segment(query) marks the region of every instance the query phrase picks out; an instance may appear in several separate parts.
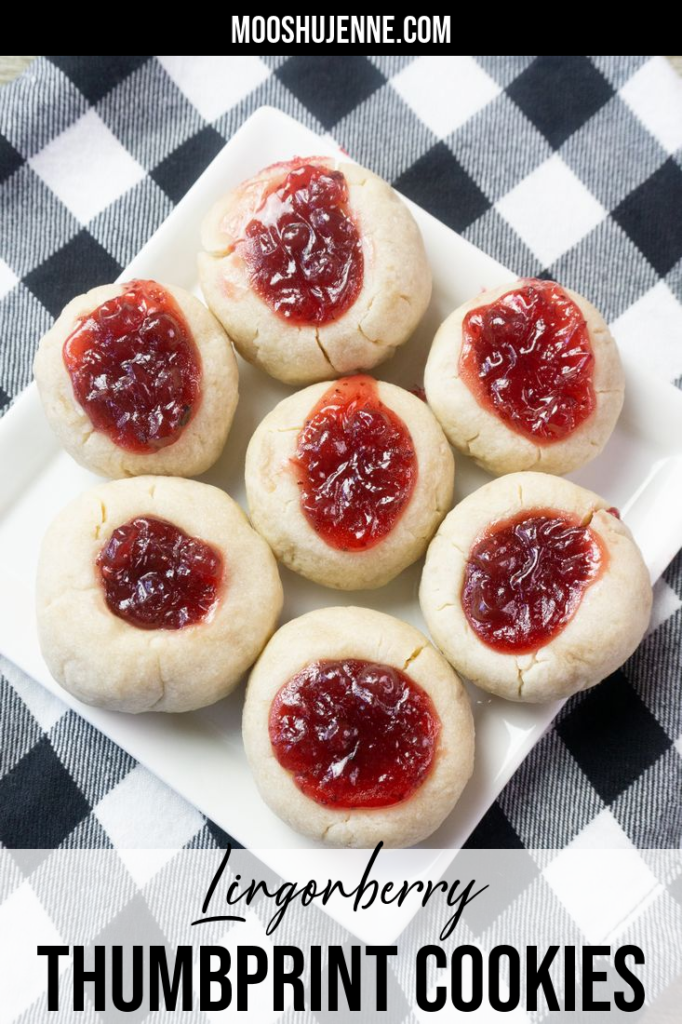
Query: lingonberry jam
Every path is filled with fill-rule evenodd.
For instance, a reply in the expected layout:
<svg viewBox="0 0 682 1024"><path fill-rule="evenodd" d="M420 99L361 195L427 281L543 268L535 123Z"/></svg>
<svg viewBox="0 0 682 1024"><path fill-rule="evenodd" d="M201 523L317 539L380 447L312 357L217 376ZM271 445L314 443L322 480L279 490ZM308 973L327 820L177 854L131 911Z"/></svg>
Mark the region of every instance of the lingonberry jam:
<svg viewBox="0 0 682 1024"><path fill-rule="evenodd" d="M411 498L417 477L417 461L411 436L404 422L380 400L376 383L371 377L360 375L338 380L324 394L299 434L296 453L292 461L299 483L302 509L309 522L327 544L341 550L366 551L383 539L393 528Z"/></svg>
<svg viewBox="0 0 682 1024"><path fill-rule="evenodd" d="M562 288L550 281L526 280L494 302L470 311L463 320L463 344L460 359L460 375L481 404L497 414L510 428L539 444L547 444L567 438L592 412L596 402L591 378L594 359L585 319L580 309Z"/></svg>
<svg viewBox="0 0 682 1024"><path fill-rule="evenodd" d="M178 629L201 622L211 613L217 602L224 575L223 561L220 553L207 543L186 533L170 522L152 517L140 516L118 527L98 555L97 564L108 607L116 615L132 625L142 629Z"/></svg>
<svg viewBox="0 0 682 1024"><path fill-rule="evenodd" d="M150 453L177 441L183 429L195 414L201 399L201 358L185 318L172 296L156 282L137 280L127 285L124 293L104 303L83 318L64 344L63 359L70 376L75 396L96 429L106 434L116 445L135 453Z"/></svg>
<svg viewBox="0 0 682 1024"><path fill-rule="evenodd" d="M322 325L337 319L355 302L362 285L364 264L361 239L349 209L348 186L342 173L318 164L294 163L286 177L271 189L254 217L249 221L237 249L247 265L252 286L262 299L279 315L292 323Z"/></svg>
<svg viewBox="0 0 682 1024"><path fill-rule="evenodd" d="M478 637L497 651L525 655L544 646L562 630L574 615L585 591L601 573L606 555L597 535L577 518L564 512L547 509L537 509L522 512L511 518L494 524L476 542L469 553L462 593L462 603L467 620Z"/></svg>
<svg viewBox="0 0 682 1024"><path fill-rule="evenodd" d="M432 765L441 721L428 694L403 672L390 666L355 659L318 661L310 664L283 686L274 698L269 719L270 740L279 763L292 774L299 789L320 804L342 808L381 807L398 803L412 795L425 779Z"/></svg>

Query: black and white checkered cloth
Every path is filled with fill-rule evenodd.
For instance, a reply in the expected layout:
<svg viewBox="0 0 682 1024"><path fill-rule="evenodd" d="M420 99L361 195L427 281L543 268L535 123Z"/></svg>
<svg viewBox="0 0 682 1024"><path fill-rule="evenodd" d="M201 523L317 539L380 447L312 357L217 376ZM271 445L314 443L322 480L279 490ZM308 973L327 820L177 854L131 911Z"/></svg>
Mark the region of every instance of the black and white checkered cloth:
<svg viewBox="0 0 682 1024"><path fill-rule="evenodd" d="M278 106L319 132L329 132L352 156L390 180L398 189L521 275L547 274L589 296L603 311L621 345L666 379L682 385L682 82L661 57L54 57L38 59L18 80L0 90L0 405L5 407L29 381L35 344L69 297L117 276L240 124L263 103ZM471 846L564 848L567 844L679 848L682 837L682 559L679 555L656 587L652 630L632 659L602 685L571 700L474 833ZM9 848L221 846L227 836L47 692L5 663L0 720L0 843Z"/></svg>

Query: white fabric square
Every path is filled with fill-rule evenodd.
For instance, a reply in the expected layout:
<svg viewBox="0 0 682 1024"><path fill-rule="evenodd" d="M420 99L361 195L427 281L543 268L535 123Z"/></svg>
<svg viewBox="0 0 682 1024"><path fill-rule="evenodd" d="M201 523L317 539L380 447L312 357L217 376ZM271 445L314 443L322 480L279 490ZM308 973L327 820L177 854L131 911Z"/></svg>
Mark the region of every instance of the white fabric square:
<svg viewBox="0 0 682 1024"><path fill-rule="evenodd" d="M213 121L235 105L268 78L271 72L258 56L159 56L159 61L176 84L206 121Z"/></svg>
<svg viewBox="0 0 682 1024"><path fill-rule="evenodd" d="M117 786L104 796L95 809L96 815L138 885L143 885L181 848L190 841L204 824L203 816L186 801L139 764Z"/></svg>
<svg viewBox="0 0 682 1024"><path fill-rule="evenodd" d="M11 291L18 282L18 278L7 264L0 258L0 300Z"/></svg>
<svg viewBox="0 0 682 1024"><path fill-rule="evenodd" d="M596 851L611 850L634 850L633 844L609 809L605 808L590 821L573 839L566 849L571 850L592 850Z"/></svg>
<svg viewBox="0 0 682 1024"><path fill-rule="evenodd" d="M625 834L610 811L605 808L544 870L545 879L590 943L595 944L612 941L657 898L663 888Z"/></svg>
<svg viewBox="0 0 682 1024"><path fill-rule="evenodd" d="M0 1018L5 1021L11 1021L36 1000L46 988L47 970L47 959L36 955L36 945L62 945L62 938L28 882L25 882L0 905L0 962L2 966L0 973ZM66 956L59 959L66 970L69 961Z"/></svg>
<svg viewBox="0 0 682 1024"><path fill-rule="evenodd" d="M682 606L682 602L676 593L662 577L653 586L653 605L651 619L647 631L647 635L651 634L665 622Z"/></svg>
<svg viewBox="0 0 682 1024"><path fill-rule="evenodd" d="M541 164L513 189L499 200L496 207L500 214L520 236L545 267L550 265L598 225L606 215L605 209L558 155L554 154Z"/></svg>
<svg viewBox="0 0 682 1024"><path fill-rule="evenodd" d="M93 108L86 113L29 160L30 166L81 223L85 224L145 177L145 172L103 122Z"/></svg>
<svg viewBox="0 0 682 1024"><path fill-rule="evenodd" d="M501 88L480 66L471 56L425 56L416 59L391 79L391 84L422 121L437 135L442 138L450 134L501 93Z"/></svg>
<svg viewBox="0 0 682 1024"><path fill-rule="evenodd" d="M645 358L647 366L656 373L671 381L677 379L682 373L682 307L664 281L660 281L630 307L610 326L622 352L640 359Z"/></svg>
<svg viewBox="0 0 682 1024"><path fill-rule="evenodd" d="M662 57L654 57L639 68L620 90L620 96L667 152L672 153L682 146L682 79Z"/></svg>

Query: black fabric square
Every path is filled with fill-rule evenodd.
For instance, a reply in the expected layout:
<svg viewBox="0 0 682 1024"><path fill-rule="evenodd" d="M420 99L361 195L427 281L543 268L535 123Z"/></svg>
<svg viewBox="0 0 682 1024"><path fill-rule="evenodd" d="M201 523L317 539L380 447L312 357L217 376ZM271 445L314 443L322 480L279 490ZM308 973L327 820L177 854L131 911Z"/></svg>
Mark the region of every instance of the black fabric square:
<svg viewBox="0 0 682 1024"><path fill-rule="evenodd" d="M529 119L555 149L559 146L605 104L614 93L614 89L586 56L540 56L507 87L507 93Z"/></svg>
<svg viewBox="0 0 682 1024"><path fill-rule="evenodd" d="M629 787L611 806L611 813L637 849L680 849L682 842L682 758L673 745ZM641 812L646 807L646 813Z"/></svg>
<svg viewBox="0 0 682 1024"><path fill-rule="evenodd" d="M623 672L618 671L588 693L574 708L563 715L557 725L557 731L580 767L606 804L610 804L633 783L671 746L671 740L631 686Z"/></svg>
<svg viewBox="0 0 682 1024"><path fill-rule="evenodd" d="M137 763L134 758L74 711L69 709L50 731L50 740L59 758L93 808L134 769Z"/></svg>
<svg viewBox="0 0 682 1024"><path fill-rule="evenodd" d="M0 411L5 409L9 405L11 401L11 397L4 389L0 387Z"/></svg>
<svg viewBox="0 0 682 1024"><path fill-rule="evenodd" d="M47 737L43 737L13 769L0 780L0 842L10 849L57 848L90 811L89 804L57 756Z"/></svg>
<svg viewBox="0 0 682 1024"><path fill-rule="evenodd" d="M23 158L20 154L2 134L0 134L0 183L4 181L12 175L24 162Z"/></svg>
<svg viewBox="0 0 682 1024"><path fill-rule="evenodd" d="M326 129L330 129L384 84L386 80L378 68L363 56L328 56L312 57L294 56L275 71L276 76L303 105L307 107Z"/></svg>
<svg viewBox="0 0 682 1024"><path fill-rule="evenodd" d="M150 172L153 179L174 203L178 202L225 144L225 140L211 125L206 127L188 139L173 151Z"/></svg>
<svg viewBox="0 0 682 1024"><path fill-rule="evenodd" d="M219 848L225 850L229 845L234 849L243 849L243 846L239 843L215 823L210 819L206 818L206 824L209 832Z"/></svg>
<svg viewBox="0 0 682 1024"><path fill-rule="evenodd" d="M95 286L114 281L119 275L122 268L90 234L85 228L65 245L27 275L23 282L55 318L72 297Z"/></svg>
<svg viewBox="0 0 682 1024"><path fill-rule="evenodd" d="M135 70L149 60L151 56L50 56L49 59L72 81L91 104L95 104Z"/></svg>
<svg viewBox="0 0 682 1024"><path fill-rule="evenodd" d="M628 195L613 212L614 218L661 276L666 275L682 256L682 227L679 214L682 209L682 170L673 158L669 158L662 166Z"/></svg>
<svg viewBox="0 0 682 1024"><path fill-rule="evenodd" d="M395 188L458 232L462 232L492 206L490 202L444 143L440 141L394 181Z"/></svg>
<svg viewBox="0 0 682 1024"><path fill-rule="evenodd" d="M463 845L463 849L524 849L523 843L515 830L497 802L490 808Z"/></svg>

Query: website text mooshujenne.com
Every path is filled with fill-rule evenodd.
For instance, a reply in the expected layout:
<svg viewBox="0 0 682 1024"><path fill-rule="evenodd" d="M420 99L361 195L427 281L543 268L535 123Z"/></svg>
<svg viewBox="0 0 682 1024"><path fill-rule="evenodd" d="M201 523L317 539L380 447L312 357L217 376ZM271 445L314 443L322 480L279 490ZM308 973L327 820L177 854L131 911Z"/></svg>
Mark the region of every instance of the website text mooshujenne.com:
<svg viewBox="0 0 682 1024"><path fill-rule="evenodd" d="M451 17L434 15L410 16L398 17L394 15L380 16L321 16L303 15L261 16L231 16L232 43L248 45L266 43L305 44L425 43L446 44L451 43Z"/></svg>

